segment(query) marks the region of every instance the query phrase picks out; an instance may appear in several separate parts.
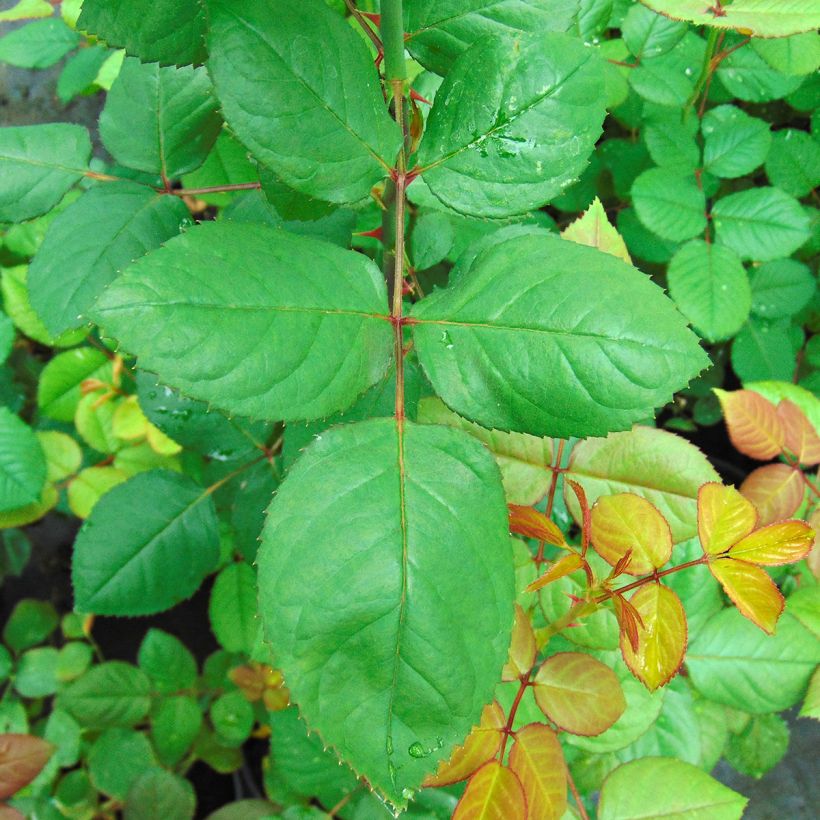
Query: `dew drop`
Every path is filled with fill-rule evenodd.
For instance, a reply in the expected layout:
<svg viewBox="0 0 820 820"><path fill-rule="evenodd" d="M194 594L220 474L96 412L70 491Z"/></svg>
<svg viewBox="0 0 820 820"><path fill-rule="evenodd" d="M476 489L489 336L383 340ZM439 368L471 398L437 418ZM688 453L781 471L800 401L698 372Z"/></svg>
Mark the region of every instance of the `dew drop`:
<svg viewBox="0 0 820 820"><path fill-rule="evenodd" d="M421 758L426 757L429 753L420 742L415 742L408 748L408 752L411 757L417 758Z"/></svg>

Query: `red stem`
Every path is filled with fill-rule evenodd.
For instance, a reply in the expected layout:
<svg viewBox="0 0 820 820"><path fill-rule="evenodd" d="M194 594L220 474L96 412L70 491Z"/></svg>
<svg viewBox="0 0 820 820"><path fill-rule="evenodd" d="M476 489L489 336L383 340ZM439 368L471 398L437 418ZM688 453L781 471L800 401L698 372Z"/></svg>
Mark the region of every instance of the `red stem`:
<svg viewBox="0 0 820 820"><path fill-rule="evenodd" d="M676 566L660 572L656 572L650 575L646 576L618 589L607 592L595 599L595 603L601 603L616 595L621 595L627 592L663 577L697 565L708 563L708 557L705 555L699 558Z"/></svg>
<svg viewBox="0 0 820 820"><path fill-rule="evenodd" d="M509 736L513 733L512 728L518 708L525 692L529 685L529 674L520 678L520 686L515 698L510 709L506 724L503 730L503 738L498 759L503 763L507 743Z"/></svg>
<svg viewBox="0 0 820 820"><path fill-rule="evenodd" d="M569 766L565 764L566 766L566 772L568 785L576 803L577 808L582 820L589 820L589 816L582 801L569 769Z"/></svg>

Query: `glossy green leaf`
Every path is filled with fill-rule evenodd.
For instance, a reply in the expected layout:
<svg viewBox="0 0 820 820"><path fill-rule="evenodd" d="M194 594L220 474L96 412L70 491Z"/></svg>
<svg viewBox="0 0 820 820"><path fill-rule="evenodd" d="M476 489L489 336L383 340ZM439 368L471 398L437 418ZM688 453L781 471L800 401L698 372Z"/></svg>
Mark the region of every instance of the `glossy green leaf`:
<svg viewBox="0 0 820 820"><path fill-rule="evenodd" d="M658 166L666 168L673 168L685 175L694 174L695 169L700 167L700 150L693 134L686 129L682 128L677 116L666 119L661 119L657 121L648 121L643 131L643 137L650 155Z"/></svg>
<svg viewBox="0 0 820 820"><path fill-rule="evenodd" d="M88 752L88 765L91 781L96 789L111 797L124 799L131 785L141 774L157 765L155 756L149 740L141 733L127 728L109 728L98 737Z"/></svg>
<svg viewBox="0 0 820 820"><path fill-rule="evenodd" d="M641 222L652 232L665 239L676 241L689 239L703 232L706 226L706 202L704 193L698 186L693 174L666 168L653 168L642 173L634 182L631 193L634 207Z"/></svg>
<svg viewBox="0 0 820 820"><path fill-rule="evenodd" d="M437 393L454 411L487 427L563 437L601 435L647 417L706 364L705 355L673 306L645 276L614 256L546 234L514 237L480 252L471 268L447 289L433 294L415 306L411 315L416 348L421 362ZM549 374L546 379L533 379L533 373Z"/></svg>
<svg viewBox="0 0 820 820"><path fill-rule="evenodd" d="M213 701L210 707L209 716L220 743L226 746L233 748L241 746L249 737L255 721L253 706L240 691L236 690L223 694Z"/></svg>
<svg viewBox="0 0 820 820"><path fill-rule="evenodd" d="M495 0L413 0L405 4L405 29L408 33L407 48L415 59L429 69L445 77L457 57L481 38L523 32L568 31L574 22L579 4L578 0L508 0L500 3Z"/></svg>
<svg viewBox="0 0 820 820"><path fill-rule="evenodd" d="M772 68L752 48L742 47L733 52L718 65L716 76L729 93L742 100L755 103L767 102L780 99L793 92L801 85L802 78L783 74ZM737 45L741 42L739 38L733 42Z"/></svg>
<svg viewBox="0 0 820 820"><path fill-rule="evenodd" d="M152 717L151 738L158 757L163 764L171 766L179 762L190 748L199 733L203 721L202 712L196 700L189 696L176 696L162 699Z"/></svg>
<svg viewBox="0 0 820 820"><path fill-rule="evenodd" d="M537 208L558 195L582 173L601 131L605 102L602 66L595 52L565 34L551 33L496 37L480 41L459 58L438 92L417 157L424 179L432 192L446 205L461 213L497 218Z"/></svg>
<svg viewBox="0 0 820 820"><path fill-rule="evenodd" d="M751 46L771 67L785 74L800 76L810 74L820 67L820 35L815 30L776 39L762 39L756 38L752 40Z"/></svg>
<svg viewBox="0 0 820 820"><path fill-rule="evenodd" d="M66 709L82 726L90 728L104 728L114 726L132 726L144 718L148 713L151 705L149 680L143 672L133 665L117 661L109 661L94 667L62 692L58 700L58 707Z"/></svg>
<svg viewBox="0 0 820 820"><path fill-rule="evenodd" d="M750 116L740 108L726 104L711 109L704 115L701 128L704 139L703 168L708 172L724 178L736 178L752 172L762 164L768 155L772 140L768 123L761 119Z"/></svg>
<svg viewBox="0 0 820 820"><path fill-rule="evenodd" d="M321 417L346 407L386 371L391 353L393 330L385 318L387 307L384 281L375 264L360 254L258 225L208 223L195 227L129 268L103 295L91 315L128 350L137 354L142 367L156 372L160 379L187 394L232 412L264 418L290 420Z"/></svg>
<svg viewBox="0 0 820 820"><path fill-rule="evenodd" d="M507 503L529 506L534 505L546 495L551 482L552 442L550 438L541 438L519 433L508 433L483 428L462 418L448 409L438 398L424 398L419 404L418 422L429 424L442 424L463 430L485 444L495 457L501 472Z"/></svg>
<svg viewBox="0 0 820 820"><path fill-rule="evenodd" d="M26 650L43 642L56 628L58 624L57 614L52 604L45 602L25 598L17 603L9 616L3 629L3 640L7 646L16 652Z"/></svg>
<svg viewBox="0 0 820 820"><path fill-rule="evenodd" d="M110 52L102 47L90 47L81 49L74 55L70 57L60 75L57 85L57 94L62 102L67 103L93 86L100 70L103 65L110 56Z"/></svg>
<svg viewBox="0 0 820 820"><path fill-rule="evenodd" d="M721 28L732 28L763 37L780 37L820 27L820 13L802 0L737 0L723 6L723 15L717 16L699 0L641 0L649 7L674 19L688 20L693 23Z"/></svg>
<svg viewBox="0 0 820 820"><path fill-rule="evenodd" d="M5 33L0 40L0 61L20 68L41 69L52 66L78 45L80 37L59 18L51 18L30 23Z"/></svg>
<svg viewBox="0 0 820 820"><path fill-rule="evenodd" d="M316 733L308 734L307 729L296 708L290 708L269 714L268 721L272 730L271 743L271 763L278 778L282 780L285 787L299 796L308 797L317 796L324 805L332 806L356 788L357 782L355 775L346 765L339 765L339 761L332 751L325 750L321 739Z"/></svg>
<svg viewBox="0 0 820 820"><path fill-rule="evenodd" d="M41 373L37 389L37 403L42 415L54 420L68 422L72 421L81 397L81 385L87 378L107 382L112 379L112 362L102 351L89 347L80 347L59 354L52 358Z"/></svg>
<svg viewBox="0 0 820 820"><path fill-rule="evenodd" d="M247 149L232 136L228 130L223 129L204 163L198 168L182 178L183 187L187 189L196 189L205 187L230 185L256 182L261 172L250 160ZM214 205L224 206L230 202L234 195L233 193L200 193L197 198Z"/></svg>
<svg viewBox="0 0 820 820"><path fill-rule="evenodd" d="M799 198L807 195L820 184L820 143L809 134L798 129L782 129L773 135L772 146L767 158L765 167L767 175L771 184L791 195Z"/></svg>
<svg viewBox="0 0 820 820"><path fill-rule="evenodd" d="M0 512L13 510L35 502L39 499L46 479L46 461L41 445L33 431L18 417L5 407L0 407Z"/></svg>
<svg viewBox="0 0 820 820"><path fill-rule="evenodd" d="M732 367L743 382L761 380L787 380L792 377L797 363L796 354L788 330L788 321L770 322L752 317L734 339L731 352Z"/></svg>
<svg viewBox="0 0 820 820"><path fill-rule="evenodd" d="M410 240L410 253L414 268L418 270L424 270L433 266L445 259L452 247L454 240L454 229L448 215L438 212L423 212L414 225Z"/></svg>
<svg viewBox="0 0 820 820"><path fill-rule="evenodd" d="M647 499L661 512L670 524L674 543L685 540L697 534L697 497L699 487L706 482L719 480L717 474L704 454L687 440L670 432L637 425L629 432L613 433L605 439L590 439L579 443L573 450L568 467L567 477L582 485L591 506L600 496L624 492L635 493ZM569 487L565 486L564 495L568 508L579 523L581 518L577 500Z"/></svg>
<svg viewBox="0 0 820 820"><path fill-rule="evenodd" d="M0 128L0 222L22 222L47 212L59 202L67 191L85 175L91 152L91 144L87 129L78 126L63 124L41 125Z"/></svg>
<svg viewBox="0 0 820 820"><path fill-rule="evenodd" d="M222 647L231 652L251 653L257 641L259 630L259 622L257 612L256 576L254 571L247 563L232 563L220 572L213 585L209 606L209 616L213 632Z"/></svg>
<svg viewBox="0 0 820 820"><path fill-rule="evenodd" d="M817 283L809 267L793 259L781 259L769 261L751 269L749 278L751 284L752 310L756 315L766 319L777 319L795 315L805 307L816 293Z"/></svg>
<svg viewBox="0 0 820 820"><path fill-rule="evenodd" d="M743 259L766 261L788 256L809 238L808 218L797 200L776 188L758 187L728 195L720 199L713 208L713 220L717 241L730 247Z"/></svg>
<svg viewBox="0 0 820 820"><path fill-rule="evenodd" d="M668 52L659 56L644 59L629 72L628 80L631 87L640 97L648 102L667 107L671 110L683 108L694 90L695 82L700 72L705 50L705 41L689 30L680 41Z"/></svg>
<svg viewBox="0 0 820 820"><path fill-rule="evenodd" d="M400 146L400 133L387 112L377 74L364 41L321 0L303 0L297 6L287 0L209 0L211 53L209 65L226 120L242 142L290 186L305 193L336 202L355 202L367 196L372 186L387 175Z"/></svg>
<svg viewBox="0 0 820 820"><path fill-rule="evenodd" d="M138 650L138 665L151 678L153 690L163 693L172 693L187 689L193 689L196 684L198 671L196 661L192 654L178 638L160 629L153 628L148 630Z"/></svg>
<svg viewBox="0 0 820 820"><path fill-rule="evenodd" d="M692 682L698 690L710 699L755 714L763 714L787 709L799 700L820 658L817 640L788 613L788 606L786 612L780 617L775 634L770 637L733 608L725 610L709 622L690 645L685 662Z"/></svg>
<svg viewBox="0 0 820 820"><path fill-rule="evenodd" d="M85 314L102 292L128 264L177 234L181 223L189 217L187 208L178 197L162 196L144 186L123 182L104 184L92 189L57 217L50 227L45 240L29 268L28 285L32 305L51 333L57 334L85 324Z"/></svg>
<svg viewBox="0 0 820 820"><path fill-rule="evenodd" d="M80 30L96 35L113 47L122 48L146 62L158 62L162 64L186 64L203 62L206 56L204 41L206 24L204 7L198 0L84 0L78 23Z"/></svg>
<svg viewBox="0 0 820 820"><path fill-rule="evenodd" d="M785 755L789 745L790 732L787 723L777 715L759 715L751 719L742 731L730 737L726 750L726 761L738 771L749 776L759 778L773 768Z"/></svg>
<svg viewBox="0 0 820 820"><path fill-rule="evenodd" d="M682 820L696 820L707 817L711 820L740 820L748 799L728 788L692 764L666 757L650 757L625 764L614 771L604 783L598 808L598 820L631 820L673 817ZM651 799L648 806L647 795L652 795Z"/></svg>
<svg viewBox="0 0 820 820"><path fill-rule="evenodd" d="M78 610L98 614L135 615L148 614L168 609L193 594L218 561L219 543L216 516L211 496L187 477L168 471L150 471L138 475L107 493L95 508L76 539L72 564L75 604Z"/></svg>
<svg viewBox="0 0 820 820"><path fill-rule="evenodd" d="M172 178L193 170L204 162L219 134L222 124L212 86L205 69L188 67L161 67L156 63L144 64L133 58L127 58L107 97L99 120L100 136L106 148L122 165L156 175Z"/></svg>
<svg viewBox="0 0 820 820"><path fill-rule="evenodd" d="M708 341L714 342L731 337L740 330L749 315L752 299L748 276L738 256L729 247L707 243L700 239L691 241L678 250L668 266L667 279L670 295L684 315Z"/></svg>
<svg viewBox="0 0 820 820"><path fill-rule="evenodd" d="M192 784L181 776L159 768L152 768L143 772L133 781L125 799L124 820L154 820L159 817L177 820L193 820L196 809L196 796Z"/></svg>
<svg viewBox="0 0 820 820"><path fill-rule="evenodd" d="M57 678L58 650L52 647L42 647L26 651L19 660L15 675L14 688L21 696L29 698L39 698L52 695L57 691L59 684Z"/></svg>
<svg viewBox="0 0 820 820"><path fill-rule="evenodd" d="M659 15L639 3L637 3L629 8L621 26L623 39L632 54L640 60L659 56L670 50L683 38L687 29L686 25Z"/></svg>
<svg viewBox="0 0 820 820"><path fill-rule="evenodd" d="M490 698L506 658L512 626L513 570L506 507L497 468L486 450L466 434L446 428L381 419L335 428L313 444L293 467L271 504L258 559L261 612L267 638L303 717L351 766L394 803L402 804L423 779L465 737ZM456 664L463 671L455 681L449 672ZM480 620L468 614L480 610ZM333 680L329 689L321 681Z"/></svg>

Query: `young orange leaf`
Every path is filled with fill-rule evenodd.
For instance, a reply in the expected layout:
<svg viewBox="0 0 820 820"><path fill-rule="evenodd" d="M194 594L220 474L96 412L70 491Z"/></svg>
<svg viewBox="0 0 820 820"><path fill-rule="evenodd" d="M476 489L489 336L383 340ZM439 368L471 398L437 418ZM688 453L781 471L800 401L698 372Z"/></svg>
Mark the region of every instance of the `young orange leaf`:
<svg viewBox="0 0 820 820"><path fill-rule="evenodd" d="M557 653L542 664L535 678L534 694L537 704L548 718L561 728L573 734L588 736L598 735L611 726L624 711L626 704L619 680L612 669L588 655L577 653Z"/></svg>
<svg viewBox="0 0 820 820"><path fill-rule="evenodd" d="M712 391L717 395L721 405L731 441L737 450L757 460L769 460L781 453L785 441L785 432L774 405L757 393L749 390L741 390L728 392L716 388Z"/></svg>
<svg viewBox="0 0 820 820"><path fill-rule="evenodd" d="M806 556L812 547L815 533L804 521L790 520L775 523L759 529L737 542L729 551L730 557L757 564L772 565L792 563Z"/></svg>
<svg viewBox="0 0 820 820"><path fill-rule="evenodd" d="M0 820L25 820L25 816L14 808L6 804L0 803Z"/></svg>
<svg viewBox="0 0 820 820"><path fill-rule="evenodd" d="M8 798L30 783L39 773L48 761L54 750L53 746L40 738L23 734L0 734L0 799Z"/></svg>
<svg viewBox="0 0 820 820"><path fill-rule="evenodd" d="M554 563L547 572L527 586L526 592L534 592L553 582L574 572L582 567L585 561L578 553L572 552Z"/></svg>
<svg viewBox="0 0 820 820"><path fill-rule="evenodd" d="M798 470L782 463L776 463L757 468L746 478L740 488L741 494L755 505L759 513L761 525L788 518L794 514L802 502L805 489Z"/></svg>
<svg viewBox="0 0 820 820"><path fill-rule="evenodd" d="M494 701L483 708L480 725L474 728L463 745L455 748L449 760L441 762L436 773L427 777L422 784L426 787L437 787L449 785L466 779L497 754L502 738L502 730L506 724L504 713L498 702Z"/></svg>
<svg viewBox="0 0 820 820"><path fill-rule="evenodd" d="M508 506L511 532L542 541L561 547L565 546L565 540L562 532L545 514L532 508L512 504Z"/></svg>
<svg viewBox="0 0 820 820"><path fill-rule="evenodd" d="M784 598L777 587L765 571L758 566L731 558L721 558L709 563L710 570L741 613L769 634L773 634L778 619L783 610L785 603Z"/></svg>
<svg viewBox="0 0 820 820"><path fill-rule="evenodd" d="M711 482L701 486L698 493L698 533L704 553L708 555L717 555L727 551L732 545L752 531L756 525L758 516L754 506L733 487L727 487L715 482Z"/></svg>
<svg viewBox="0 0 820 820"><path fill-rule="evenodd" d="M633 652L637 652L639 645L639 629L642 623L640 615L634 607L621 595L615 595L613 599L616 618L618 623L621 636L621 641L628 640Z"/></svg>
<svg viewBox="0 0 820 820"><path fill-rule="evenodd" d="M525 794L519 779L514 772L497 761L493 760L484 765L473 775L455 809L452 820L526 820L528 816Z"/></svg>
<svg viewBox="0 0 820 820"><path fill-rule="evenodd" d="M586 493L582 485L577 482L565 477L566 485L570 487L578 502L581 511L582 525L582 555L585 556L589 545L591 526L591 515Z"/></svg>
<svg viewBox="0 0 820 820"><path fill-rule="evenodd" d="M531 723L516 732L515 742L510 752L509 765L521 783L527 798L528 808L528 817L543 820L557 820L563 816L567 806L567 787L566 768L560 743L555 733L544 724Z"/></svg>
<svg viewBox="0 0 820 820"><path fill-rule="evenodd" d="M518 604L515 604L515 617L508 660L502 671L502 681L509 681L518 680L523 676L527 675L535 662L537 651L536 642L530 618Z"/></svg>
<svg viewBox="0 0 820 820"><path fill-rule="evenodd" d="M820 508L814 511L809 520L809 524L815 532L815 537L813 545L807 557L807 564L815 577L820 579Z"/></svg>
<svg viewBox="0 0 820 820"><path fill-rule="evenodd" d="M672 537L670 528L665 518L649 501L633 493L620 493L600 497L592 508L591 517L591 539L596 550L611 566L616 566L622 557L631 549L632 555L623 571L633 575L646 574L662 566L670 559L672 548Z"/></svg>
<svg viewBox="0 0 820 820"><path fill-rule="evenodd" d="M678 671L683 661L687 642L687 623L683 605L674 591L660 584L648 584L637 591L629 601L641 617L642 625L638 629L638 647L636 651L621 634L621 649L624 660L635 676L651 691L666 684Z"/></svg>
<svg viewBox="0 0 820 820"><path fill-rule="evenodd" d="M595 197L592 203L584 214L569 225L561 234L562 238L581 244L593 247L622 259L631 265L631 259L624 240L608 219L605 211L599 199Z"/></svg>
<svg viewBox="0 0 820 820"><path fill-rule="evenodd" d="M777 415L784 429L786 447L803 465L810 466L820 463L820 436L810 421L799 407L791 401L784 399L777 405Z"/></svg>

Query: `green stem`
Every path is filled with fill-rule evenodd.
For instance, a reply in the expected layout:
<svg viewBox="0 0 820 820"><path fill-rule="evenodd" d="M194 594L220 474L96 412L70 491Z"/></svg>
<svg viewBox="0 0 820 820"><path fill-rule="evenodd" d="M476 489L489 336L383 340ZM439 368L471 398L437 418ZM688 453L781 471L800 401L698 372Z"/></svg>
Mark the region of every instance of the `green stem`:
<svg viewBox="0 0 820 820"><path fill-rule="evenodd" d="M685 122L690 110L697 100L709 79L714 68L713 63L713 59L720 31L716 28L710 28L701 72L694 89L684 108L683 117Z"/></svg>
<svg viewBox="0 0 820 820"><path fill-rule="evenodd" d="M389 84L395 88L395 82L403 83L406 78L406 72L404 50L403 5L402 0L382 0L381 6L380 31L384 52L385 77ZM397 121L401 124L401 118L397 116Z"/></svg>

